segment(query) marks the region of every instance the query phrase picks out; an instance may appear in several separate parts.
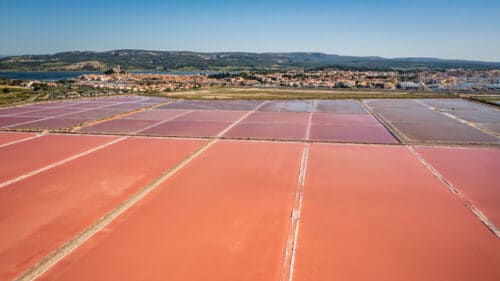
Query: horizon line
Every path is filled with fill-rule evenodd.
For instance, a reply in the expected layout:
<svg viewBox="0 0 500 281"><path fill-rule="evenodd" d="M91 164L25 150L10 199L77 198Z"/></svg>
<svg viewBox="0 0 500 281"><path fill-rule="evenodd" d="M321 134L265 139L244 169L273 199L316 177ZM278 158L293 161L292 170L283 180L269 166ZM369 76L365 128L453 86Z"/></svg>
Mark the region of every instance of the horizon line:
<svg viewBox="0 0 500 281"><path fill-rule="evenodd" d="M340 56L349 57L372 58L376 58L393 60L402 59L433 59L449 61L464 61L471 62L494 63L500 63L500 60L498 61L475 59L451 58L424 56L413 56L391 57L387 57L375 55L355 55L332 53L317 51L203 51L181 50L172 50L150 49L118 48L120 49L94 50L72 50L52 52L42 53L7 54L0 54L0 57L8 57L31 56L56 55L60 53L81 52L89 52L102 53L116 51L127 51L125 50L135 51L168 52L186 52L207 54L228 53L240 53L263 54L291 54L295 53L314 54L319 54Z"/></svg>

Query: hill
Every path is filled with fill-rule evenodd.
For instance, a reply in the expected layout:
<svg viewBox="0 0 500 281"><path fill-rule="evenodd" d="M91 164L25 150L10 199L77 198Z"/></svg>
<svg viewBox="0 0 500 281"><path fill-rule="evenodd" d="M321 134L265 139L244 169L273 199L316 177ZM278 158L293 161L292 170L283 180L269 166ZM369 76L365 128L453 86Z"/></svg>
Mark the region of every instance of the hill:
<svg viewBox="0 0 500 281"><path fill-rule="evenodd" d="M182 51L115 50L114 50L105 52L83 51L62 52L48 55L31 55L0 57L0 70L46 71L67 70L101 70L118 65L127 70L135 69L150 70L178 70L185 69L208 70L278 69L295 68L310 68L337 67L347 69L393 69L397 68L406 69L424 68L439 69L461 68L470 69L500 69L500 62L490 62L459 60L450 60L430 58L394 58L345 56L319 53L307 53L303 52L291 53L258 53L236 52L205 53Z"/></svg>

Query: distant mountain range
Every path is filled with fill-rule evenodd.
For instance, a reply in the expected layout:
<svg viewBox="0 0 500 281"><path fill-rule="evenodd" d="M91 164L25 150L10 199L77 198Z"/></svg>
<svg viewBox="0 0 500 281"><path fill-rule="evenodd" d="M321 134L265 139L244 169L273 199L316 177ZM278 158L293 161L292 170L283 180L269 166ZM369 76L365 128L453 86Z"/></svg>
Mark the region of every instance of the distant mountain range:
<svg viewBox="0 0 500 281"><path fill-rule="evenodd" d="M235 52L206 53L182 51L115 50L114 50L102 52L86 51L82 52L78 51L65 52L48 55L31 55L0 57L0 70L37 71L72 71L102 70L119 65L126 70L184 70L188 69L203 70L235 70L256 69L260 70L273 69L300 68L313 68L334 67L346 69L413 69L418 68L441 69L459 68L472 69L500 69L500 62L491 62L460 60L453 60L430 58L397 58L391 59L371 56L366 57L346 56L318 53L297 52L293 53L257 53Z"/></svg>

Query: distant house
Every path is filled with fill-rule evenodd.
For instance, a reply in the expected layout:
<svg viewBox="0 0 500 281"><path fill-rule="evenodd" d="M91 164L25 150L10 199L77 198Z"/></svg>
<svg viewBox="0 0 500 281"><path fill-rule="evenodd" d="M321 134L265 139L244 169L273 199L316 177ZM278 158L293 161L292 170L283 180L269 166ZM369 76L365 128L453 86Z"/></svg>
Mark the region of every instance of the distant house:
<svg viewBox="0 0 500 281"><path fill-rule="evenodd" d="M399 89L406 90L420 90L424 89L425 85L423 83L407 82L400 82L397 84L397 88Z"/></svg>
<svg viewBox="0 0 500 281"><path fill-rule="evenodd" d="M346 80L342 80L344 81L339 81L336 83L336 87L341 88L352 88L356 86L356 81Z"/></svg>

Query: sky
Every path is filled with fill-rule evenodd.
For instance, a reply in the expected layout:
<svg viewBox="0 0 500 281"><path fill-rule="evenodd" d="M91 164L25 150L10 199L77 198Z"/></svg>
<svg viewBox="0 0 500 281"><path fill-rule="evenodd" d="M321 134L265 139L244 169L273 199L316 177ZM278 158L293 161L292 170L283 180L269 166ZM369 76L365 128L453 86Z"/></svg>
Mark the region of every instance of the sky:
<svg viewBox="0 0 500 281"><path fill-rule="evenodd" d="M320 52L343 55L395 57L429 57L492 61L500 62L500 0L494 0L378 0L323 1L267 0L228 1L162 0L0 0L0 54L5 55L54 53L63 51L88 50L101 51L119 49L177 50L209 52L230 51L269 52Z"/></svg>

